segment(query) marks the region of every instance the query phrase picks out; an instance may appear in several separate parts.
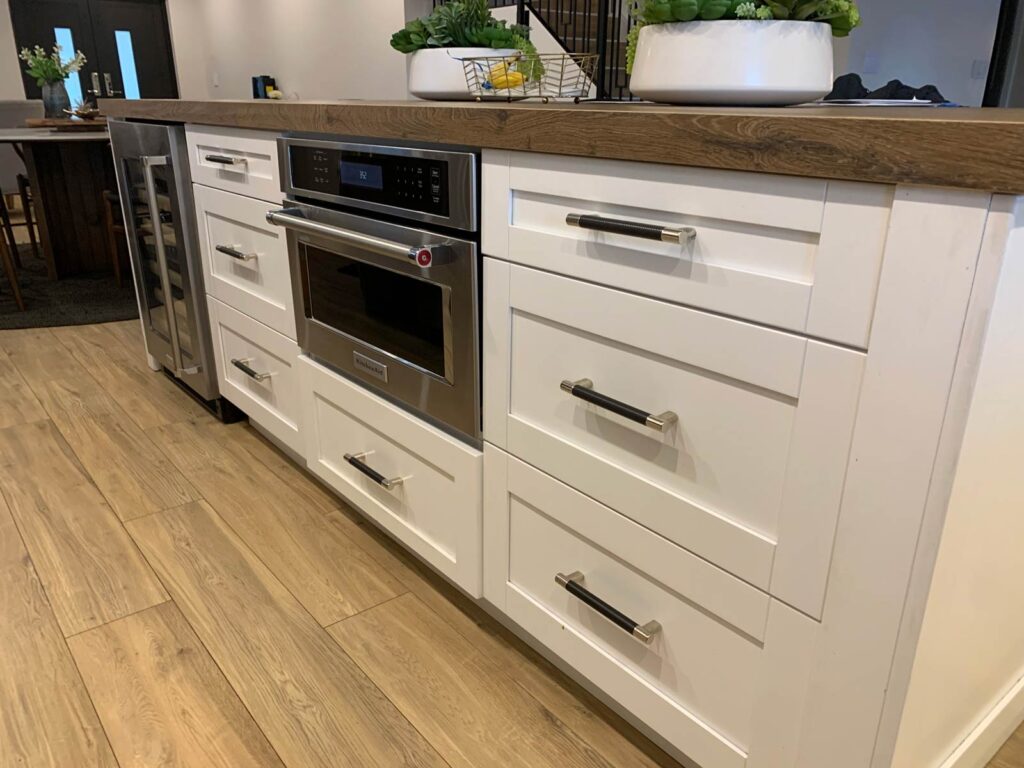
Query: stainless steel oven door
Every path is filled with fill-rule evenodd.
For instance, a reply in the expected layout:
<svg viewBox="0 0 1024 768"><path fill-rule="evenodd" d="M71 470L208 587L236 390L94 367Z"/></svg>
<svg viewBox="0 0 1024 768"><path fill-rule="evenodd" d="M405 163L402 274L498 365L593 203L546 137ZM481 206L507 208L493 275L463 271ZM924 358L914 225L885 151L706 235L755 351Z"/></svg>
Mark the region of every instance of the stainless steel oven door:
<svg viewBox="0 0 1024 768"><path fill-rule="evenodd" d="M475 443L480 442L479 301L479 253L473 242L305 204L289 203L286 209L268 214L269 222L287 228L299 344L305 353Z"/></svg>

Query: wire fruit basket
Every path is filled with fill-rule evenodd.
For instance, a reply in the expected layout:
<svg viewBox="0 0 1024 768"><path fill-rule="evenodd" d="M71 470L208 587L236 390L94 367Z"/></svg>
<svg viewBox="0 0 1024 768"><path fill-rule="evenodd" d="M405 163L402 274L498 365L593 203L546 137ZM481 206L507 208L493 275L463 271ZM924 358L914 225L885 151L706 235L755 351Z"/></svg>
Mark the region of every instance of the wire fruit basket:
<svg viewBox="0 0 1024 768"><path fill-rule="evenodd" d="M571 99L576 103L590 97L599 54L519 54L514 56L483 56L462 58L469 92L477 101L490 100L510 101L531 98L540 98L546 103L552 99Z"/></svg>

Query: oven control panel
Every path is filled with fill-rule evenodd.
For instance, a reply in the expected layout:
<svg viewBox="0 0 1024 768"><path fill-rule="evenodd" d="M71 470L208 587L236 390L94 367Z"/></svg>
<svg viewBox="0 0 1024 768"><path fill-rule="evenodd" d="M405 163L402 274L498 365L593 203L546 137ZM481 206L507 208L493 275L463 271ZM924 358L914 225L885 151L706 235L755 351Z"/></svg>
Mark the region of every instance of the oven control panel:
<svg viewBox="0 0 1024 768"><path fill-rule="evenodd" d="M305 191L319 198L327 197L344 202L364 202L441 217L449 217L451 202L449 161L445 159L379 151L368 148L364 151L336 146L312 146L293 143L288 149L292 193L301 196Z"/></svg>

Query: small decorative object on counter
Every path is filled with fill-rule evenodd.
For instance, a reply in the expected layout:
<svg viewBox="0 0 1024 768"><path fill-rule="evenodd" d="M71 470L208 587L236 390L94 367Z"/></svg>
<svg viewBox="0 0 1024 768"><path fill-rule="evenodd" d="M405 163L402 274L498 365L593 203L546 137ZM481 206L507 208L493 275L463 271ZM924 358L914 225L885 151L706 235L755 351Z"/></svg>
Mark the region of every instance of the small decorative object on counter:
<svg viewBox="0 0 1024 768"><path fill-rule="evenodd" d="M71 60L64 61L61 54L61 46L55 45L51 54L38 45L33 49L23 48L19 55L20 59L26 63L26 72L33 77L41 88L45 116L50 119L67 118L65 112L71 109L70 99L65 86L65 80L70 74L78 72L86 62L86 56L79 50Z"/></svg>
<svg viewBox="0 0 1024 768"><path fill-rule="evenodd" d="M535 48L529 39L529 28L493 18L486 0L450 0L436 8L430 16L411 21L401 30L392 36L391 44L394 49L408 55L408 79L410 92L418 98L441 100L467 100L476 98L468 85L465 61L473 58L494 57L498 63L507 58L519 57L515 75L536 80L543 76L544 68Z"/></svg>
<svg viewBox="0 0 1024 768"><path fill-rule="evenodd" d="M276 89L276 83L275 78L269 75L260 75L252 77L252 90L254 99L263 99L272 98L272 94Z"/></svg>
<svg viewBox="0 0 1024 768"><path fill-rule="evenodd" d="M820 99L831 91L833 79L832 36L844 37L860 24L860 14L855 0L643 0L637 11L637 21L630 33L626 69L631 73L630 90L640 98L669 103L732 105L788 105Z"/></svg>
<svg viewBox="0 0 1024 768"><path fill-rule="evenodd" d="M67 109L63 112L70 117L77 118L84 121L93 121L100 117L101 111L96 107L94 107L83 101L77 103L73 109Z"/></svg>
<svg viewBox="0 0 1024 768"><path fill-rule="evenodd" d="M576 103L592 95L593 77L599 58L599 54L522 54L518 52L511 56L476 56L463 59L464 74L471 94L479 101L486 100L510 101L528 98L540 98L546 103L551 99L571 99Z"/></svg>

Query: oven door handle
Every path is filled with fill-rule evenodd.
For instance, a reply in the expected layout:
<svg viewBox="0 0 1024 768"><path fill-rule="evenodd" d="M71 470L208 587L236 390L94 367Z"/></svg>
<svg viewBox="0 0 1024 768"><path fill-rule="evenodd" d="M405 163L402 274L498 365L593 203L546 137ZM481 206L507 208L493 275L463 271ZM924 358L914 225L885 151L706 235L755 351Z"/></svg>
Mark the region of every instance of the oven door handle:
<svg viewBox="0 0 1024 768"><path fill-rule="evenodd" d="M324 237L408 262L416 262L418 254L432 249L422 246L411 246L313 221L301 216L301 209L284 209L268 212L266 218L269 224L307 234Z"/></svg>

